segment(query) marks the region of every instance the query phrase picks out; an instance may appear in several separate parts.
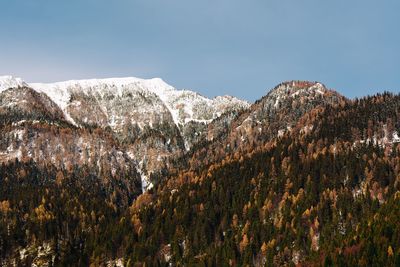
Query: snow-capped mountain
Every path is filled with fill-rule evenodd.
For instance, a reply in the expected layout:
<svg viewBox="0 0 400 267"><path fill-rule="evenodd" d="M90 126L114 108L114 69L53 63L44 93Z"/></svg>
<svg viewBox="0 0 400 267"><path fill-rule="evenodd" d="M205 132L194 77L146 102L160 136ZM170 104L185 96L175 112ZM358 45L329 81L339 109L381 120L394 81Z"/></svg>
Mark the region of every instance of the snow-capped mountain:
<svg viewBox="0 0 400 267"><path fill-rule="evenodd" d="M133 77L121 78L74 80L52 83L26 83L20 78L16 78L12 76L0 76L0 92L10 88L23 87L31 87L37 92L46 94L51 99L61 108L70 122L76 124L70 113L74 106L79 106L79 102L75 101L73 97L79 94L83 94L87 97L93 96L96 101L103 102L117 97L121 98L130 93L135 93L147 97L157 97L157 104L162 105L168 110L175 124L179 128L190 122L208 123L222 114L227 111L250 107L249 103L231 96L218 96L212 99L207 98L195 92L188 90L178 90L166 83L161 78L143 79ZM121 118L110 117L108 123L111 128L116 129L118 124L116 120ZM110 115L108 110L103 109L104 115ZM153 109L158 109L161 107L156 105Z"/></svg>
<svg viewBox="0 0 400 267"><path fill-rule="evenodd" d="M246 102L230 96L217 97L213 99L206 98L195 92L187 90L177 90L159 78L147 79L142 79L130 77L128 78L94 79L86 80L74 80L62 82L45 84L46 83L32 83L28 85L40 92L45 93L56 103L61 107L68 116L67 117L71 118L70 110L77 104L72 97L77 94L83 94L94 97L96 101L109 100L115 98L130 97L129 93L141 94L148 98L157 97L157 104L164 105L171 115L175 124L179 128L192 121L207 123L219 116L227 110L235 108L244 108L250 105ZM113 128L117 127L119 118L111 117L108 123ZM159 109L161 106L155 106L154 109ZM103 110L104 113L109 113L108 110Z"/></svg>
<svg viewBox="0 0 400 267"><path fill-rule="evenodd" d="M0 76L0 92L9 88L13 88L17 87L28 86L21 78L16 78L12 76Z"/></svg>
<svg viewBox="0 0 400 267"><path fill-rule="evenodd" d="M400 95L385 93L360 99L350 100L317 82L293 81L281 83L249 107L246 102L226 96L209 99L191 91L177 90L158 79L144 80L134 78L73 81L51 84L30 84L9 76L0 78L0 245L0 266L82 265L119 266L133 262L138 264L191 265L231 255L224 264L242 265L242 258L248 261L248 265L263 265L268 260L279 265L320 263L321 256L339 250L333 259L351 259L350 263L368 261L358 259L364 249L374 245L366 244L359 235L355 241L352 225L364 225L359 234L369 233L371 229L395 229L398 222L398 213L386 213L396 209L400 181L399 169ZM394 265L398 250L388 236L379 255L388 255ZM387 214L389 218L383 228L376 223ZM332 237L331 230L338 232L334 243L324 241ZM354 210L366 210L366 214L350 213ZM207 241L200 235L211 236ZM148 190L157 181L155 188ZM282 236L285 231L292 234Z"/></svg>
<svg viewBox="0 0 400 267"><path fill-rule="evenodd" d="M36 118L66 121L74 126L85 129L99 128L111 132L118 141L123 144L127 153L136 164L139 171L145 179L154 171L165 167L166 162L170 157L182 154L193 146L206 133L207 125L224 113L243 109L249 106L247 102L228 96L222 96L210 99L190 90L178 90L158 78L150 79L141 79L132 77L124 78L77 80L53 83L26 83L22 79L9 76L0 77L0 89L3 95L2 107L11 106L17 106L24 109L23 119L32 119L28 114L40 114ZM149 181L142 182L151 186Z"/></svg>
<svg viewBox="0 0 400 267"><path fill-rule="evenodd" d="M172 159L180 157L197 144L208 141L210 148L205 150L208 156L197 154L204 150L195 149L192 161L202 158L208 160L219 157L213 151L235 151L249 144L260 144L282 134L290 130L303 115L319 105L340 103L345 98L317 82L293 81L280 84L251 106L246 102L230 96L221 96L210 99L190 90L178 90L158 78L151 79L127 78L76 80L48 84L42 83L27 84L21 79L5 76L0 79L1 90L0 113L9 115L2 116L7 122L9 117L27 120L48 120L62 122L83 129L100 129L111 134L117 143L123 146L119 149L128 156L136 166L142 177L142 187L151 187L151 174L167 169Z"/></svg>

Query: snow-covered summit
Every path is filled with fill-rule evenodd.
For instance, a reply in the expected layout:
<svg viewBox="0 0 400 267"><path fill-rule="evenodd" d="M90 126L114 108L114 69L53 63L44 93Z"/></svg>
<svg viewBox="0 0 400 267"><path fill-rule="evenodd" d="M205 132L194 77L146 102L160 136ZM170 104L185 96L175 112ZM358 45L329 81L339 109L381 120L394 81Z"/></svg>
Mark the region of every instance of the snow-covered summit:
<svg viewBox="0 0 400 267"><path fill-rule="evenodd" d="M67 91L72 88L80 88L84 90L91 88L113 87L118 90L114 93L121 93L120 89L131 84L140 84L144 86L151 91L155 92L159 91L160 92L165 91L163 90L173 89L173 87L169 85L159 78L145 79L138 78L134 77L125 77L123 78L116 78L94 79L70 80L66 81L51 83L30 83L30 86L36 89L43 90L58 90Z"/></svg>
<svg viewBox="0 0 400 267"><path fill-rule="evenodd" d="M195 92L188 90L178 90L165 82L161 78L144 79L133 77L127 77L125 78L91 79L87 80L74 80L52 83L31 83L30 86L36 90L45 93L66 112L67 108L70 103L71 95L75 92L79 91L85 94L89 93L102 96L109 95L121 96L125 92L138 92L151 93L157 96L163 103L170 112L175 123L179 127L191 121L204 122L210 122L224 112L228 108L244 108L250 105L246 102L233 97L219 97L212 99L207 98ZM70 117L68 113L66 117Z"/></svg>
<svg viewBox="0 0 400 267"><path fill-rule="evenodd" d="M129 85L138 84L136 85L142 84L150 90L153 91L162 91L169 87L165 82L158 78L148 80L132 77L128 77L124 78L117 78L95 79L73 80L51 83L30 83L29 85L37 91L45 93L64 109L66 107L70 99L71 93L78 90L87 93L90 91L96 91L100 93L105 91L109 91L116 95L121 95L123 88ZM139 85L135 87L138 89Z"/></svg>
<svg viewBox="0 0 400 267"><path fill-rule="evenodd" d="M225 113L231 113L249 107L249 103L230 96L222 96L211 99L189 90L179 90L168 84L159 78L143 79L133 77L100 79L73 80L51 83L26 83L19 79L8 76L0 78L0 87L3 91L8 88L25 86L28 94L23 94L17 90L11 90L8 94L9 102L18 103L29 113L31 110L32 92L37 93L38 97L46 104L43 109L53 114L56 109L60 112L59 116L53 116L54 120L66 120L78 127L85 128L99 128L111 130L114 136L123 143L130 158L136 163L137 167L143 178L142 185L148 185L147 178L153 172L163 167L167 159L176 155L180 155L189 149L207 134L208 125L215 119ZM32 113L39 113L35 109L40 105L32 105ZM19 103L15 101L14 96L18 96ZM6 96L4 91L2 97Z"/></svg>
<svg viewBox="0 0 400 267"><path fill-rule="evenodd" d="M27 86L31 87L37 92L46 94L51 100L57 104L64 113L64 117L73 124L78 125L75 118L77 115L76 109L78 109L82 101L77 101L73 102L73 97L77 95L93 98L94 104L98 105L101 112L105 113L103 121L108 121L109 127L118 126L115 120L115 114L110 114L110 110L106 106L113 103L109 103L109 99L120 98L127 94L134 96L126 108L134 108L129 106L134 102L140 105L142 96L148 99L145 104L153 103L153 107L146 105L138 108L145 113L149 108L162 111L167 109L177 127L182 130L186 124L191 122L207 124L227 111L250 107L249 103L231 96L219 96L211 99L189 90L179 90L168 84L160 78L144 79L134 77L95 79L73 80L51 83L26 83L21 78L17 78L10 76L0 76L0 92L9 88ZM118 104L123 105L123 103L118 102Z"/></svg>
<svg viewBox="0 0 400 267"><path fill-rule="evenodd" d="M9 75L5 76L0 76L0 92L10 88L20 87L27 86L27 85L21 78L17 78Z"/></svg>

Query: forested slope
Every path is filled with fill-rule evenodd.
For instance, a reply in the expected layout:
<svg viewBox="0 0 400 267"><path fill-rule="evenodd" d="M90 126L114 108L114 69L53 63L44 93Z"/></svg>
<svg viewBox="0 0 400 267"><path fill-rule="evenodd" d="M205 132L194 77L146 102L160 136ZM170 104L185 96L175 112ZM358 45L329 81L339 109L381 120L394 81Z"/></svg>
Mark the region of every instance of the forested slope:
<svg viewBox="0 0 400 267"><path fill-rule="evenodd" d="M400 149L398 136L400 113L400 97L389 94L384 94L353 101L334 107L330 106L320 107L305 115L293 131L245 155L233 154L203 170L186 172L160 186L153 196L149 195L146 200L154 198L151 204L133 213L135 223L140 226L138 232L138 242L134 246L132 257L137 261L147 260L149 264L155 264L154 255L159 255L158 260L190 265L201 264L208 266L282 265L291 264L311 265L332 264L342 266L371 265L392 266L400 263L400 227L398 220L400 213Z"/></svg>
<svg viewBox="0 0 400 267"><path fill-rule="evenodd" d="M350 101L336 101L324 103L319 96L314 106L301 114L285 132L253 142L243 142L240 152L230 151L206 151L213 161L191 155L192 164L187 164L187 169L180 168L177 173L139 196L140 181L134 166L125 163L122 169L106 163L125 159L107 131L96 129L77 129L61 121L47 122L48 117L40 117L38 122L26 122L16 125L4 119L2 129L9 133L16 129L27 131L24 135L37 142L35 135L46 137L56 136L61 144L68 148L75 147L67 140L78 140L73 136L82 136L94 148L104 140L111 140L102 148L106 152L97 165L98 156L75 165L73 158L68 158L68 167L62 167L63 159L57 159L57 163L35 160L35 153L2 163L0 169L0 263L4 265L32 265L75 266L124 264L128 266L278 266L286 265L315 266L395 266L400 264L400 192L400 96L386 93ZM11 136L2 144L5 149L13 142L19 145L25 139ZM75 149L66 149L67 155L76 156ZM290 106L285 104L285 113L290 114Z"/></svg>

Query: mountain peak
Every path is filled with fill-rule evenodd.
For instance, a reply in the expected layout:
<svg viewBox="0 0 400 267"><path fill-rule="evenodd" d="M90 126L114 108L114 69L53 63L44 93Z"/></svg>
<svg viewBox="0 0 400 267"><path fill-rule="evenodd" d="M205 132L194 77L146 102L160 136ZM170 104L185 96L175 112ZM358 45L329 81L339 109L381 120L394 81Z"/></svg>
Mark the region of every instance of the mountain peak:
<svg viewBox="0 0 400 267"><path fill-rule="evenodd" d="M18 87L29 86L20 78L14 77L10 75L5 75L7 76L0 76L0 91L3 91L7 89L12 88Z"/></svg>
<svg viewBox="0 0 400 267"><path fill-rule="evenodd" d="M116 77L116 78L86 79L70 80L52 83L32 83L31 85L34 87L46 87L50 86L53 87L57 87L61 89L66 89L69 87L74 87L79 86L83 88L94 87L102 85L119 87L124 86L131 84L141 83L150 84L154 86L158 86L171 87L171 86L167 84L160 78L144 79L133 77Z"/></svg>
<svg viewBox="0 0 400 267"><path fill-rule="evenodd" d="M156 77L155 78L147 79L144 80L152 83L155 85L163 86L167 87L171 87L171 85L170 85L163 80L162 78Z"/></svg>
<svg viewBox="0 0 400 267"><path fill-rule="evenodd" d="M315 81L314 82L310 81L293 80L291 81L282 82L273 89L272 88L271 92L278 92L282 91L288 93L294 93L297 91L303 90L310 91L315 91L318 93L323 94L328 90L325 85L319 82Z"/></svg>
<svg viewBox="0 0 400 267"><path fill-rule="evenodd" d="M54 83L33 83L29 85L36 90L47 94L65 111L70 105L71 95L80 92L86 94L90 94L109 95L122 95L123 91L136 92L146 91L157 96L169 110L173 118L175 123L178 127L191 121L210 121L215 118L227 108L232 108L236 109L239 106L248 106L247 102L235 98L223 97L212 100L197 93L189 90L178 90L173 87L160 78L143 79L134 77L127 77L123 78L92 79L84 80L72 80ZM221 102L225 102L223 106Z"/></svg>
<svg viewBox="0 0 400 267"><path fill-rule="evenodd" d="M276 87L285 86L286 86L290 87L294 89L299 89L308 88L316 86L320 86L325 87L322 83L315 81L294 80L293 80L291 81L287 81L283 82Z"/></svg>
<svg viewBox="0 0 400 267"><path fill-rule="evenodd" d="M299 97L303 97L305 96L313 98L314 97L324 97L334 95L338 98L345 98L337 92L333 90L329 89L323 84L319 82L292 80L294 81L289 81L283 82L278 85L271 90L267 95L267 96L276 98L281 100L289 97L291 99Z"/></svg>

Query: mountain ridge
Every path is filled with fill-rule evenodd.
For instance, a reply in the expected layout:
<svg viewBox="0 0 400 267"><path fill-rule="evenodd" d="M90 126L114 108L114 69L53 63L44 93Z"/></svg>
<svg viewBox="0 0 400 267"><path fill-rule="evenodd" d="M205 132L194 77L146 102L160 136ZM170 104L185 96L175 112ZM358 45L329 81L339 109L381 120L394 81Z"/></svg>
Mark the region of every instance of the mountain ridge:
<svg viewBox="0 0 400 267"><path fill-rule="evenodd" d="M0 90L0 253L0 265L60 265L131 266L132 262L148 266L180 265L197 266L314 266L335 264L341 266L372 266L374 262L384 266L395 266L400 260L398 217L400 213L400 137L400 95L385 93L360 99L350 100L318 82L290 81L279 84L253 104L243 108L216 108L210 111L207 101L194 92L164 94L164 102L153 90L147 90L140 82L123 86L119 84L97 84L93 80L84 86L74 84L64 91L64 111L44 92L46 86L38 85L36 91L22 81L6 77ZM68 114L78 127L69 122L63 114ZM172 114L168 106L178 110L178 114Z"/></svg>
<svg viewBox="0 0 400 267"><path fill-rule="evenodd" d="M133 77L74 80L52 83L25 83L22 79L4 75L0 80L0 92L11 86L16 87L27 86L51 99L63 112L65 120L72 125L86 128L99 127L105 130L109 127L116 139L125 144L125 150L138 167L143 183L152 186L151 177L152 173L162 173L169 168L172 159L184 157L197 144L196 149L206 141L211 143L207 153L226 150L233 151L242 147L249 142L256 144L275 137L290 129L291 125L304 113L318 105L325 103L333 103L345 98L336 92L328 89L320 82L298 81L283 82L272 89L264 96L252 104L238 99L232 96L218 96L210 99L190 90L177 90L159 78L143 79ZM191 161L197 161L196 157L207 159L207 155L198 155L202 150L196 150Z"/></svg>
<svg viewBox="0 0 400 267"><path fill-rule="evenodd" d="M208 98L202 95L197 92L185 89L179 90L168 84L160 78L145 79L133 77L110 78L98 79L88 79L72 80L50 83L26 83L20 78L16 78L12 76L0 76L0 92L6 89L14 87L26 86L30 87L39 92L48 95L62 110L66 109L71 96L70 90L75 89L80 89L84 92L93 89L105 89L100 86L111 87L116 90L116 94L121 95L124 89L138 90L138 87L149 91L157 95L166 105L172 115L176 125L183 124L192 121L209 122L220 115L220 113L213 114L212 118L204 119L188 116L179 116L179 110L169 102L176 102L183 97L199 98L194 100L205 102L210 106L216 105L221 108L223 102L228 101L243 107L247 107L250 105L247 101L239 99L233 96L226 95L222 96L216 96L212 98ZM188 113L192 113L192 107L189 107ZM136 85L136 88L128 88L132 85ZM73 123L72 117L68 119Z"/></svg>
<svg viewBox="0 0 400 267"><path fill-rule="evenodd" d="M143 183L152 186L147 178L153 171L164 167L163 160L172 156L183 153L191 148L196 141L203 133L210 122L228 111L246 108L251 104L231 96L220 96L210 99L190 90L178 90L166 83L161 78L143 79L133 77L100 79L74 80L52 83L34 83L28 84L21 79L3 75L0 79L0 94L4 95L6 90L15 91L22 87L33 91L50 99L63 113L65 121L74 126L85 128L99 127L105 130L110 128L116 139L126 144L126 151L137 166L143 178ZM4 105L14 105L12 97L8 97L8 102ZM27 103L34 101L28 97L20 101ZM32 109L30 113L38 113Z"/></svg>

